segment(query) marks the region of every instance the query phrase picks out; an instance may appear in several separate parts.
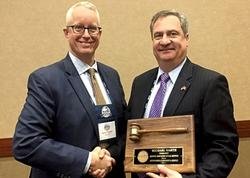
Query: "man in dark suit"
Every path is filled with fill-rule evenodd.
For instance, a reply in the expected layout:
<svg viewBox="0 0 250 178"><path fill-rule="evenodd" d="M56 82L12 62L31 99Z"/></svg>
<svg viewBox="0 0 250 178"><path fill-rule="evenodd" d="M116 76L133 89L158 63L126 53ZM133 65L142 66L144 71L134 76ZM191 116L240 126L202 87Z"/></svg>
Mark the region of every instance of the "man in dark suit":
<svg viewBox="0 0 250 178"><path fill-rule="evenodd" d="M54 64L38 69L31 74L28 81L28 94L17 124L13 140L13 152L16 159L32 167L30 177L35 178L72 178L95 177L99 178L108 177L113 178L115 177L120 178L125 177L123 169L123 158L124 112L126 108L126 103L124 97L124 92L117 71L97 61L94 54L98 46L101 35L100 17L97 9L92 3L86 2L79 2L71 7L66 14L66 26L64 30L65 36L69 43L69 52L65 58ZM88 71L90 68L94 69L94 76L99 86L104 103L100 104L97 101L97 97L93 93L92 85Z"/></svg>
<svg viewBox="0 0 250 178"><path fill-rule="evenodd" d="M147 173L147 176L158 178L158 177L179 178L226 178L233 167L238 155L238 138L233 111L233 105L228 86L228 82L224 76L214 71L202 67L191 62L187 55L187 50L189 37L188 30L188 23L185 16L173 10L163 10L155 14L152 19L150 27L153 46L153 53L159 65L159 67L150 70L136 77L133 82L131 94L128 105L128 118L136 119L141 118L182 115L194 115L195 122L196 156L196 173L185 174L181 174L176 171L160 166L159 169L160 175L152 173ZM132 177L146 177L146 174L132 174ZM161 111L155 115L157 109ZM158 97L159 92L164 94ZM166 79L162 80L163 76L164 74Z"/></svg>

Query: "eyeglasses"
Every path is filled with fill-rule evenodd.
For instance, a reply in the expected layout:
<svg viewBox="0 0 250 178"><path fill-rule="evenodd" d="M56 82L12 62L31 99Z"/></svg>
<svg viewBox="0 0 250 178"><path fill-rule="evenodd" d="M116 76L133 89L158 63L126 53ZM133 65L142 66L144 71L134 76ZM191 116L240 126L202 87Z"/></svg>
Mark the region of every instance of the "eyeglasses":
<svg viewBox="0 0 250 178"><path fill-rule="evenodd" d="M84 34L85 30L86 28L87 30L89 34L89 35L94 36L95 36L103 29L100 27L96 26L92 26L86 27L82 25L70 25L72 26L68 26L66 27L70 27L72 28L74 33L77 34Z"/></svg>

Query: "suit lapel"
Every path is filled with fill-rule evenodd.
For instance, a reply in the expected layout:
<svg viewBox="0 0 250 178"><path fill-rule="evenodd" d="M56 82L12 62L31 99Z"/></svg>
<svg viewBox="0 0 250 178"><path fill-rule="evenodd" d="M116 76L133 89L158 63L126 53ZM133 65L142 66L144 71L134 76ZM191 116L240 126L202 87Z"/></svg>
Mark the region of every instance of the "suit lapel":
<svg viewBox="0 0 250 178"><path fill-rule="evenodd" d="M169 116L174 115L175 112L178 106L182 99L185 95L189 88L191 84L192 72L192 66L191 62L187 59L178 77L170 95L163 114L165 116Z"/></svg>
<svg viewBox="0 0 250 178"><path fill-rule="evenodd" d="M103 67L101 63L97 62L98 70L103 81L106 86L105 86L109 93L110 93L109 96L113 104L115 98L119 97L117 95L118 92L116 92L117 88L114 87L114 82L112 81L114 78L115 77L111 75L109 70L107 70Z"/></svg>
<svg viewBox="0 0 250 178"><path fill-rule="evenodd" d="M137 102L138 101L136 106L133 107L137 107L133 110L135 110L135 114L134 118L142 118L144 115L145 111L145 107L147 104L149 97L151 93L151 89L153 88L154 82L156 78L158 70L158 67L151 70L148 74L144 76L140 83L139 83L137 87L138 87L138 91L134 92L136 93Z"/></svg>
<svg viewBox="0 0 250 178"><path fill-rule="evenodd" d="M97 120L96 115L91 98L79 75L69 56L67 54L66 60L64 60L64 63L66 75L68 80L72 87L86 111L88 113L88 117L86 118L90 118L90 120L97 135L98 135Z"/></svg>

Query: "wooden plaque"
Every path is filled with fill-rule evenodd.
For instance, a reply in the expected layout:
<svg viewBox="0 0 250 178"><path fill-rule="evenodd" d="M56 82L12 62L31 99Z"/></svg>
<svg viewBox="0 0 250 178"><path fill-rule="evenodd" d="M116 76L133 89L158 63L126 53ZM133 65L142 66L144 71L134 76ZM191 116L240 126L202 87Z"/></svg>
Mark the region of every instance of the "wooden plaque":
<svg viewBox="0 0 250 178"><path fill-rule="evenodd" d="M192 115L185 115L181 116L165 117L158 118L154 118L138 119L128 120L127 129L126 147L125 154L125 159L124 163L125 167L125 172L158 172L157 164L162 164L181 173L190 173L195 172L195 133L193 117Z"/></svg>

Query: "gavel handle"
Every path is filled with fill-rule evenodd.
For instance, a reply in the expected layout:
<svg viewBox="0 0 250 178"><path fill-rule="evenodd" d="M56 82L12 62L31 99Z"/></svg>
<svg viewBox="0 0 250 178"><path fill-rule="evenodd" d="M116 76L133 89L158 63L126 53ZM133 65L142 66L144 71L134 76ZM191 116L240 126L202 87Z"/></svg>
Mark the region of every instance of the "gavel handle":
<svg viewBox="0 0 250 178"><path fill-rule="evenodd" d="M167 129L155 129L149 130L151 129L147 130L146 129L138 130L138 133L142 133L157 132L163 132L171 134L177 134L186 133L188 132L188 128L169 128Z"/></svg>

